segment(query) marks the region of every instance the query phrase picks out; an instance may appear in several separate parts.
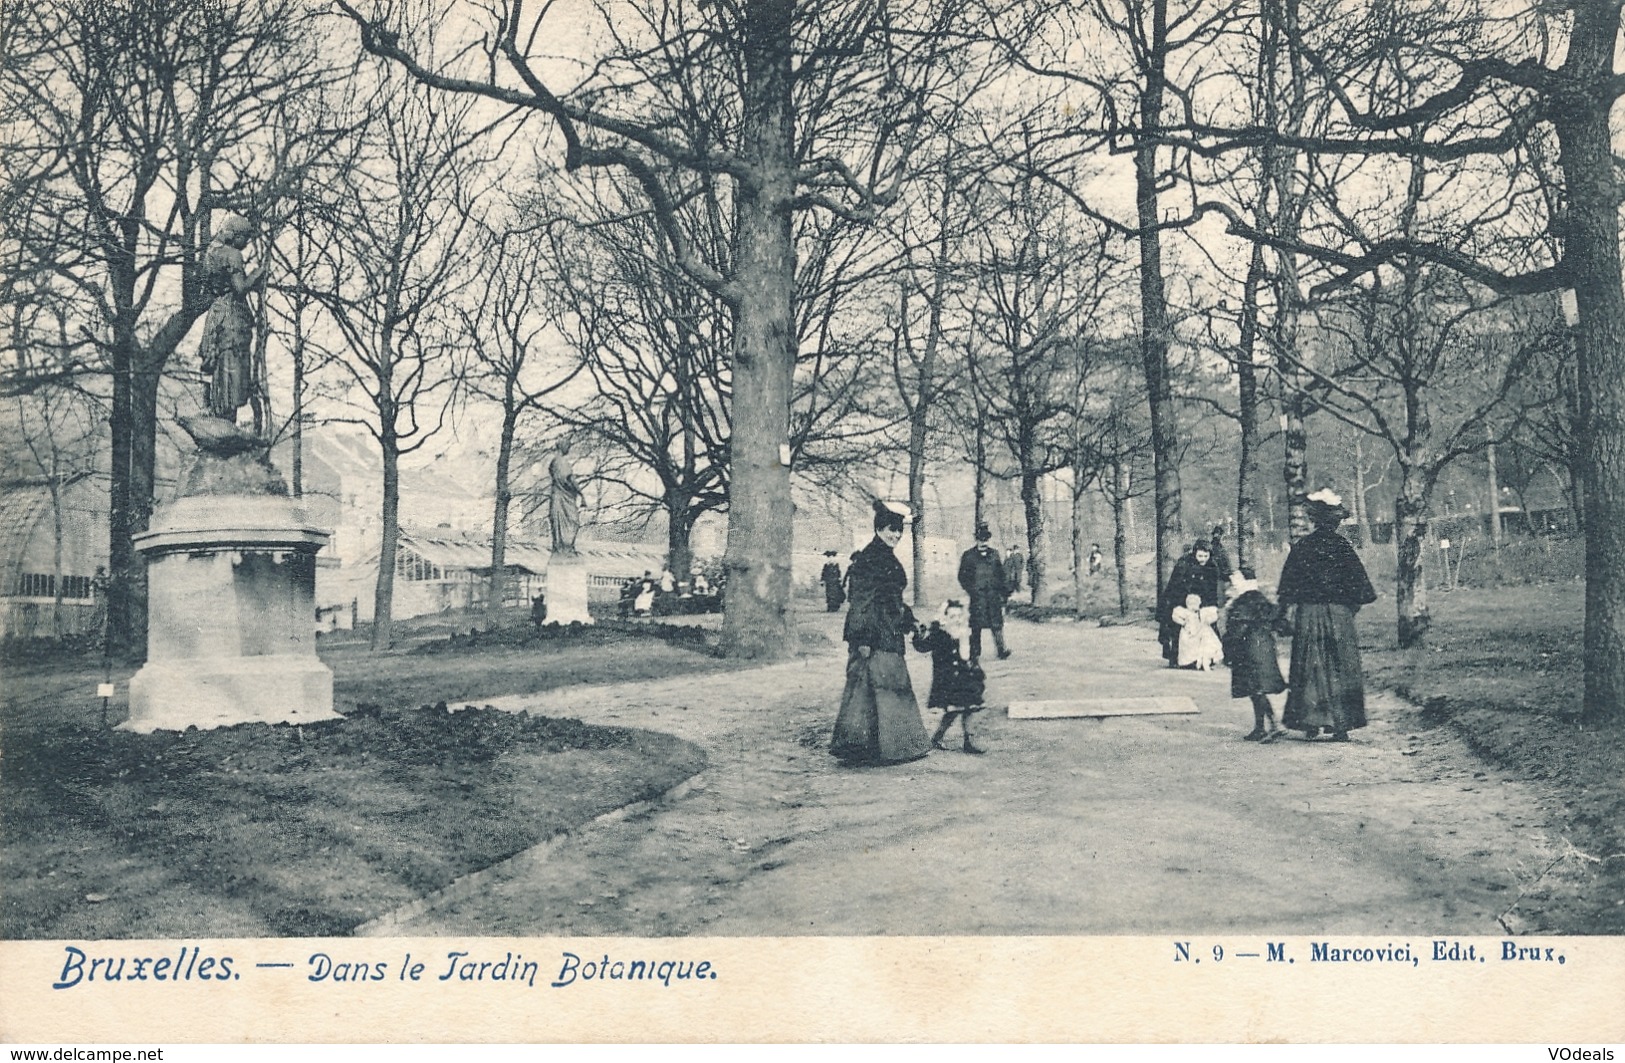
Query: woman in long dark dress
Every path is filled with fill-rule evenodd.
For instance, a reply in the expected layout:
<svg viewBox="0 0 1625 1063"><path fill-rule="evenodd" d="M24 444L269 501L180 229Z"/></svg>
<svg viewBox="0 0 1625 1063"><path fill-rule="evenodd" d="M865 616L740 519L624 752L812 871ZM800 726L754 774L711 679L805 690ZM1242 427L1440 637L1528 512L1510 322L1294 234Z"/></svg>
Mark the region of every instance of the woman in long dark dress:
<svg viewBox="0 0 1625 1063"><path fill-rule="evenodd" d="M1208 541L1198 538L1190 550L1177 561L1169 577L1159 603L1159 635L1164 657L1171 668L1178 665L1180 624L1173 619L1173 610L1184 606L1189 595L1194 594L1200 598L1201 605L1218 607L1220 603L1220 575Z"/></svg>
<svg viewBox="0 0 1625 1063"><path fill-rule="evenodd" d="M226 216L203 256L203 286L212 301L206 317L199 352L202 370L209 379L206 401L210 414L235 423L237 411L250 400L254 383L252 354L254 321L247 299L249 291L261 282L263 271L247 274L242 254L253 231L247 220L235 214Z"/></svg>
<svg viewBox="0 0 1625 1063"><path fill-rule="evenodd" d="M834 729L831 753L848 764L888 764L918 759L928 753L929 745L904 659L904 639L914 628L914 617L902 600L908 577L893 550L902 536L903 517L879 501L875 502L875 539L854 555L848 572L849 604L843 637L849 646L846 684Z"/></svg>
<svg viewBox="0 0 1625 1063"><path fill-rule="evenodd" d="M1288 698L1282 721L1286 728L1303 731L1308 738L1329 730L1334 740L1347 741L1349 731L1366 725L1362 665L1354 619L1360 606L1376 601L1376 594L1355 549L1336 530L1349 513L1336 494L1323 490L1308 497L1307 514L1316 530L1293 545L1284 565L1278 588L1279 603L1294 610Z"/></svg>

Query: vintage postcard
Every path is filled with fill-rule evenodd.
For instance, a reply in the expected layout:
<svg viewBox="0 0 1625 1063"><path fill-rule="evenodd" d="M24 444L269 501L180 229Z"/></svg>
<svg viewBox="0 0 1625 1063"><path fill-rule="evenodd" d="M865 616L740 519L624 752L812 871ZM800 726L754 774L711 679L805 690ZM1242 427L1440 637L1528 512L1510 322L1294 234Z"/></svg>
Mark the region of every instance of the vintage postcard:
<svg viewBox="0 0 1625 1063"><path fill-rule="evenodd" d="M429 4L408 0L56 0L0 10L0 1038L16 1044L548 1042L1534 1043L1592 1060L1625 1032L1625 318L1619 0L1452 7L1283 0L838 0L622 0Z"/></svg>

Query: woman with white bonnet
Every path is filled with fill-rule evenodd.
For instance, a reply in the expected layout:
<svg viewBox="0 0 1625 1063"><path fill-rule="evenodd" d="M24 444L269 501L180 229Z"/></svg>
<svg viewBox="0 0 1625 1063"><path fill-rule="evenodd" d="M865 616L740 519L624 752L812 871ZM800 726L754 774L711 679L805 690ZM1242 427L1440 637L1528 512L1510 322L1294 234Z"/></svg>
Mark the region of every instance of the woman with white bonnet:
<svg viewBox="0 0 1625 1063"><path fill-rule="evenodd" d="M834 728L831 753L844 763L852 766L902 763L925 756L929 747L904 657L905 638L915 627L914 616L902 599L908 578L894 551L903 534L904 516L878 500L874 501L874 539L854 555L848 573L850 602L843 637L849 646L845 688Z"/></svg>
<svg viewBox="0 0 1625 1063"><path fill-rule="evenodd" d="M1282 721L1286 728L1303 731L1308 739L1328 731L1334 741L1348 741L1349 731L1366 725L1362 665L1354 619L1360 606L1374 602L1377 596L1355 548L1336 531L1349 514L1338 495L1327 489L1308 495L1306 515L1316 530L1294 544L1283 567L1278 588L1279 604L1294 610L1289 693Z"/></svg>

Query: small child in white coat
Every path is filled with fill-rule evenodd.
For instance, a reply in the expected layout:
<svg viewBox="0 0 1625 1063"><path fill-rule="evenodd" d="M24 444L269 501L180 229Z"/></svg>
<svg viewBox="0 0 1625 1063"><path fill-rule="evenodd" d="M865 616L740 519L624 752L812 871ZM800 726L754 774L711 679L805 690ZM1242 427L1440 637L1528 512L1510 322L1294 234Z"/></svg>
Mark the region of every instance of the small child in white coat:
<svg viewBox="0 0 1625 1063"><path fill-rule="evenodd" d="M1223 646L1215 627L1218 617L1218 609L1212 606L1203 606L1199 595L1189 594L1183 607L1175 607L1170 616L1181 628L1178 640L1178 667L1192 667L1206 672L1223 659Z"/></svg>

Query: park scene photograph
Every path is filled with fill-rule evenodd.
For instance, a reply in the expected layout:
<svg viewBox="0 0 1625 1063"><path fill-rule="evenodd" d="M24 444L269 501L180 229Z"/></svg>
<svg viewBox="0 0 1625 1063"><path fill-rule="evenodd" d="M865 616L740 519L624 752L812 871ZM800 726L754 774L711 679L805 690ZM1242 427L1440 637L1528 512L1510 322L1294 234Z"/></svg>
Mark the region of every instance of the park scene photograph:
<svg viewBox="0 0 1625 1063"><path fill-rule="evenodd" d="M1420 954L1441 940L1625 934L1625 37L1619 0L48 0L0 8L0 939L21 943L196 938L1187 936L1372 936Z"/></svg>

